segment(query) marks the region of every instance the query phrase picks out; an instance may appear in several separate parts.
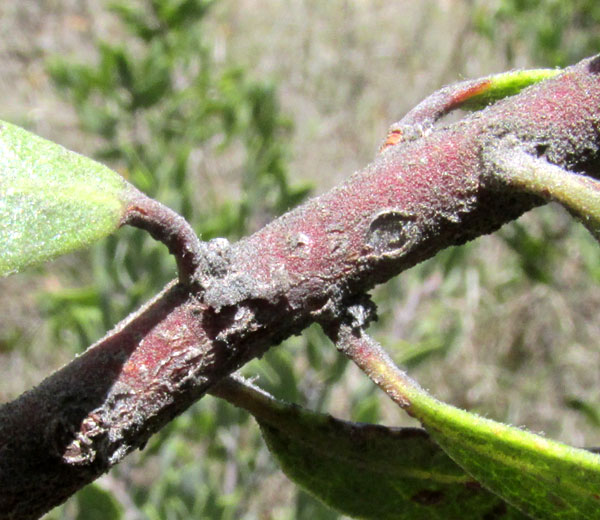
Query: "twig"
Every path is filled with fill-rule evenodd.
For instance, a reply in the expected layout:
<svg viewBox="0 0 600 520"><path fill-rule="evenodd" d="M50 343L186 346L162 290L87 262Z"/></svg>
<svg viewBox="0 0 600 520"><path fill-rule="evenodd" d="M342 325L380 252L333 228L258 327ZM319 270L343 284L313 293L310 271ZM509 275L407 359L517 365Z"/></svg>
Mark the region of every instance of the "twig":
<svg viewBox="0 0 600 520"><path fill-rule="evenodd" d="M185 219L172 210L161 203L148 197L136 189L132 189L126 213L122 220L120 225L130 225L147 231L152 237L166 245L169 251L176 259L180 283L188 287L194 284L203 257L204 249L198 237Z"/></svg>

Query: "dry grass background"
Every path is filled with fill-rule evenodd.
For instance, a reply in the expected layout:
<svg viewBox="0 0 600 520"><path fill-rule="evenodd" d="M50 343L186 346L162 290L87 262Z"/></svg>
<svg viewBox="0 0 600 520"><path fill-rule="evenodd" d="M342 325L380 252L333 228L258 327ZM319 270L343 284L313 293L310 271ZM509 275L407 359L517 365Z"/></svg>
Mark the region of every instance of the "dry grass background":
<svg viewBox="0 0 600 520"><path fill-rule="evenodd" d="M497 235L476 240L462 260L465 268L445 275L439 266L425 271L424 280L409 274L379 290L383 326L376 334L401 359L405 342L419 342L436 328L439 336L452 337L443 353L416 367L411 374L440 398L506 422L527 427L575 445L600 445L599 432L584 415L566 406L565 401L575 398L597 404L600 398L598 333L597 248L560 208L548 208L522 218L535 237L545 238L544 224L556 235L556 252L548 256L550 283L537 283L517 277L521 260ZM370 162L389 125L426 95L446 83L518 66L535 65L522 53L509 64L503 52L473 32L470 12L472 1L400 1L221 0L210 17L209 29L216 60L234 62L277 85L283 107L293 120L291 176L313 181L320 193ZM95 149L93 139L79 131L73 109L58 97L45 71L44 60L55 53L92 60L94 35L120 37L120 28L99 2L88 0L22 0L0 3L0 118L21 124L72 149L89 154ZM0 402L15 397L67 361L69 356L59 345L51 346L34 295L58 283L57 275L78 267L77 255L54 262L48 269L0 280ZM285 504L294 489L280 479L260 496L273 506L267 513L256 504L256 518L277 518L275 504ZM343 396L366 383L363 376L350 368L332 403L332 410L342 417L348 408ZM386 423L409 424L395 408L385 405ZM17 335L22 348L3 350L2 345ZM230 180L230 173L214 171L212 175Z"/></svg>

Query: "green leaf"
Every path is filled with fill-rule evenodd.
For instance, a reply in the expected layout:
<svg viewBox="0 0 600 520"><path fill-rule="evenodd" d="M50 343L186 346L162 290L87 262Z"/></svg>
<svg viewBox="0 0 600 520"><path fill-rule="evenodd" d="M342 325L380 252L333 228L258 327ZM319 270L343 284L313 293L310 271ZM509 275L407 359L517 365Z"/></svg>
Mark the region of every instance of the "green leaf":
<svg viewBox="0 0 600 520"><path fill-rule="evenodd" d="M0 276L16 272L29 265L40 263L60 255L83 247L109 234L119 227L120 221L125 212L127 196L134 188L115 172L100 164L6 122L0 122Z"/></svg>
<svg viewBox="0 0 600 520"><path fill-rule="evenodd" d="M411 410L433 437L453 459L482 484L530 516L541 519L596 519L600 510L600 456L585 450L572 447L520 429L489 420L440 402L425 393L411 395Z"/></svg>
<svg viewBox="0 0 600 520"><path fill-rule="evenodd" d="M539 82L553 77L563 72L561 69L533 69L529 70L521 70L493 75L473 85L473 88L461 93L462 99L456 101L456 108L460 107L467 110L480 110L490 104L502 99L516 94L525 88Z"/></svg>
<svg viewBox="0 0 600 520"><path fill-rule="evenodd" d="M215 394L251 412L258 421L267 444L288 477L334 509L354 517L377 520L431 520L496 518L501 519L522 519L526 517L483 488L446 455L424 430L413 428L391 428L370 424L346 422L278 401L266 394L246 384L230 380L221 383Z"/></svg>
<svg viewBox="0 0 600 520"><path fill-rule="evenodd" d="M381 346L363 332L344 325L337 332L336 339L339 348L345 353L398 404L420 421L434 439L450 457L485 487L533 518L572 520L597 518L600 510L600 455L563 444L523 430L486 419L438 401L394 365Z"/></svg>
<svg viewBox="0 0 600 520"><path fill-rule="evenodd" d="M107 519L116 520L123 518L124 508L110 491L104 489L97 484L93 483L80 490L76 495L79 510L75 520L103 520Z"/></svg>
<svg viewBox="0 0 600 520"><path fill-rule="evenodd" d="M279 413L286 414L283 427L260 420L261 430L270 450L276 457L286 475L325 503L343 513L354 517L377 520L460 519L480 519L488 517L507 519L520 519L526 517L483 488L457 465L432 441L424 430L409 428L388 428L376 425L346 422L322 415L290 408Z"/></svg>

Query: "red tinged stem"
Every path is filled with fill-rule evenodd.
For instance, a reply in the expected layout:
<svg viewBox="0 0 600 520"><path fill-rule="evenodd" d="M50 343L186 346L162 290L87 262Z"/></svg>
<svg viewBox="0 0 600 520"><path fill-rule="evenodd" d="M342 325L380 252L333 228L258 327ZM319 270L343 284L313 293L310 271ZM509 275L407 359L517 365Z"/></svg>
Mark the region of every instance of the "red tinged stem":
<svg viewBox="0 0 600 520"><path fill-rule="evenodd" d="M129 200L125 214L120 225L129 225L143 229L156 239L165 244L176 260L180 282L187 286L192 286L196 280L194 278L202 261L201 255L203 251L202 244L187 221L182 217L169 208L157 201L148 197L130 185Z"/></svg>
<svg viewBox="0 0 600 520"><path fill-rule="evenodd" d="M354 328L344 324L337 326L325 327L327 333L338 349L350 359L378 386L399 406L412 416L414 416L412 408L411 393L418 392L423 392L419 385L404 372L397 367L382 346L369 336L360 328Z"/></svg>
<svg viewBox="0 0 600 520"><path fill-rule="evenodd" d="M465 103L475 96L484 92L490 87L492 81L488 78L470 80L446 87L431 95L413 109L398 122L392 125L384 142L380 148L380 152L403 141L412 140L421 137L431 129L436 121L454 110L459 109Z"/></svg>

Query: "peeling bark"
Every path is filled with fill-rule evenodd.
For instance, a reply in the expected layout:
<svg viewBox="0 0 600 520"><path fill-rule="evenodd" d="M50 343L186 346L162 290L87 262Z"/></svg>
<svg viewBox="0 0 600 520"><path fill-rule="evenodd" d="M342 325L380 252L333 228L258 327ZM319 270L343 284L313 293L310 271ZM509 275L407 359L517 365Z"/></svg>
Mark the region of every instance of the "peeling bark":
<svg viewBox="0 0 600 520"><path fill-rule="evenodd" d="M567 69L565 73L530 88L450 126L433 129L429 134L388 147L368 166L331 191L291 211L253 235L232 245L221 239L204 245L210 258L203 268L201 289L172 282L161 294L80 356L21 397L0 407L0 511L6 519L35 519L108 470L196 400L223 377L314 321L333 322L373 287L445 248L493 231L544 201L528 194L517 193L494 182L494 162L488 160L488 154L509 137L523 151L570 170L597 177L600 163L600 56Z"/></svg>

